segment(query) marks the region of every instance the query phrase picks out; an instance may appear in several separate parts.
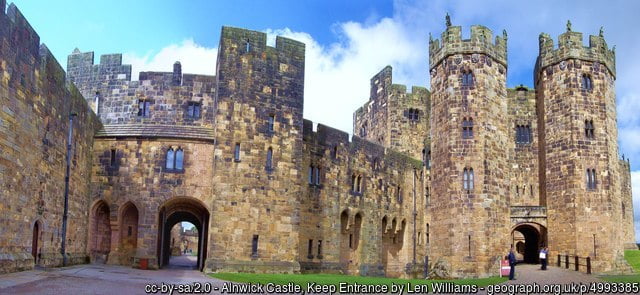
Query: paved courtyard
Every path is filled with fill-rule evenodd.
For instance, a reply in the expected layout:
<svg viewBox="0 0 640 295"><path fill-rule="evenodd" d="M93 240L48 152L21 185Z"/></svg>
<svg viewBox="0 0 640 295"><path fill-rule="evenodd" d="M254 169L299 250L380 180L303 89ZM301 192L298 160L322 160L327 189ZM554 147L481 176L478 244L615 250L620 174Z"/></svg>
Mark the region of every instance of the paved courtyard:
<svg viewBox="0 0 640 295"><path fill-rule="evenodd" d="M44 270L36 270L0 275L0 294L146 294L145 289L148 283L159 286L163 284L211 283L213 287L221 288L224 282L207 276L200 272L191 268L193 262L191 257L187 256L176 257L171 262L173 266L171 269L154 270L140 270L122 266L104 265L82 265ZM551 267L546 271L539 270L539 265L518 265L516 271L516 281L507 281L504 285L517 284L566 284L574 282L594 282L599 281L597 277L574 271ZM214 290L213 294L220 293ZM159 292L151 293L164 294Z"/></svg>

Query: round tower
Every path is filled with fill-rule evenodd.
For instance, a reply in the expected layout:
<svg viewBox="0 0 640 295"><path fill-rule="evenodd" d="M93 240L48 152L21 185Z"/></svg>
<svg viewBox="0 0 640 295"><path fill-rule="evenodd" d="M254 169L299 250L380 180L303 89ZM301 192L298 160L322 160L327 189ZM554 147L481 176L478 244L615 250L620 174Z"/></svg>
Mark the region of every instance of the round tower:
<svg viewBox="0 0 640 295"><path fill-rule="evenodd" d="M499 266L499 259L507 254L510 246L509 230L508 191L506 180L508 175L507 154L508 143L506 85L507 59L506 32L494 39L491 30L483 26L471 26L471 38L462 40L460 26L452 26L447 15L447 28L442 34L442 40L434 40L430 38L429 51L431 82L431 139L432 173L431 226L433 239L431 245L431 261L449 266L451 277L482 277L494 275Z"/></svg>
<svg viewBox="0 0 640 295"><path fill-rule="evenodd" d="M595 272L625 268L622 257L624 238L619 227L622 223L624 207L621 194L620 169L618 154L615 97L615 53L607 47L602 30L598 36L589 36L589 45L584 47L582 33L572 31L571 22L567 22L567 31L559 36L558 47L554 48L553 40L545 33L539 36L539 55L537 59L535 74L540 132L541 203L547 205L548 239L552 258L560 254L576 255L580 257L590 257Z"/></svg>

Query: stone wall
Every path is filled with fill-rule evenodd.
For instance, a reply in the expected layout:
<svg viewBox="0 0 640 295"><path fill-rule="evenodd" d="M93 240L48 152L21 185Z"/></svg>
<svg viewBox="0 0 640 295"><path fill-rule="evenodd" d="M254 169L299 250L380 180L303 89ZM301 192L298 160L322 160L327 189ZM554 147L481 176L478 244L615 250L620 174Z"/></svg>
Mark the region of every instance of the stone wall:
<svg viewBox="0 0 640 295"><path fill-rule="evenodd" d="M407 265L413 265L414 251L417 264L422 265L426 250L424 230L426 209L423 188L422 162L374 143L355 137L350 141L347 133L319 124L316 131L312 131L312 122L305 120L304 137L304 185L301 201L301 213L299 257L303 271L339 272L360 275L384 275L394 277L414 277L414 273L407 271ZM316 181L315 167L319 169L320 180ZM322 252L318 252L318 242L322 240Z"/></svg>
<svg viewBox="0 0 640 295"><path fill-rule="evenodd" d="M407 92L407 86L398 84L392 84L392 68L388 65L371 79L371 95L369 100L365 105L354 112L354 134L364 138L408 155L417 159L422 159L425 152L425 142L429 136L429 118L430 114L429 91L424 87L413 86L411 92Z"/></svg>
<svg viewBox="0 0 640 295"><path fill-rule="evenodd" d="M630 164L629 160L623 158L620 162L621 184L621 206L622 220L623 240L625 249L636 249L638 248L635 237L634 220L634 212L633 208L632 191Z"/></svg>
<svg viewBox="0 0 640 295"><path fill-rule="evenodd" d="M76 88L65 80L65 73L46 46L40 43L39 37L13 3L5 10L5 0L0 3L0 152L0 189L2 202L0 209L0 273L31 269L35 264L48 267L62 265L61 245L61 228L64 200L66 152L70 113L77 113L73 125L72 151L66 250L69 264L86 263L87 227L91 169L94 133L100 127L100 123ZM35 235L35 225L38 230Z"/></svg>
<svg viewBox="0 0 640 295"><path fill-rule="evenodd" d="M554 50L553 41L545 34L540 35L540 55L537 61L535 80L538 99L539 122L544 139L540 143L541 172L541 182L546 185L541 191L547 206L549 232L549 247L552 258L557 254L566 254L592 257L592 264L595 272L600 272L624 269L623 246L622 216L620 208L622 203L621 175L618 151L616 119L613 52L607 49L603 36L590 36L590 47L583 46L581 33L573 32L568 29L559 38L558 48ZM595 169L596 175L595 187L588 187L587 169ZM587 136L585 130L587 120L593 120L594 137ZM588 89L583 81L584 74L590 78L592 87Z"/></svg>
<svg viewBox="0 0 640 295"><path fill-rule="evenodd" d="M507 125L506 115L507 111L506 66L506 36L496 38L495 44L491 40L491 30L477 25L471 28L471 40L461 40L460 27L449 26L443 35L442 48L438 40L430 42L431 98L431 152L432 158L430 211L438 214L430 215L433 240L431 247L431 256L450 267L450 275L456 277L491 276L499 266L499 259L509 250L509 190L507 179L510 173L508 162L510 129ZM468 84L463 83L463 73L472 74L472 81ZM465 128L472 128L472 135L466 134ZM464 121L472 123L464 127ZM465 187L465 177L469 186Z"/></svg>
<svg viewBox="0 0 640 295"><path fill-rule="evenodd" d="M507 125L509 132L509 157L511 172L509 192L511 197L510 202L510 206L540 206L539 192L538 147L539 134L538 134L535 90L524 87L518 87L514 89L508 89L507 93L508 105L508 120ZM522 131L528 132L528 140L521 138L517 138L519 127Z"/></svg>

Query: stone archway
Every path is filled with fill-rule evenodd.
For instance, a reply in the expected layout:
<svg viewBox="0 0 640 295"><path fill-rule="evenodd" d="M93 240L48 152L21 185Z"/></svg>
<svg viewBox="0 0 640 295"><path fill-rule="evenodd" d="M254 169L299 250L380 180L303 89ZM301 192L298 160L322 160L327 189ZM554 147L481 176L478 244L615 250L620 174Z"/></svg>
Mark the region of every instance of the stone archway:
<svg viewBox="0 0 640 295"><path fill-rule="evenodd" d="M517 252L522 255L522 262L527 263L539 263L539 252L541 248L547 245L547 232L545 227L536 223L521 223L512 228L512 244L517 246Z"/></svg>
<svg viewBox="0 0 640 295"><path fill-rule="evenodd" d="M137 246L138 230L139 212L136 206L132 202L128 202L121 207L119 220L120 238L120 242L119 246L121 255L121 264L132 265L134 262L134 258L136 254Z"/></svg>
<svg viewBox="0 0 640 295"><path fill-rule="evenodd" d="M105 201L101 200L95 203L91 211L90 226L89 243L90 261L96 263L106 263L111 249L111 236L110 213L109 207Z"/></svg>
<svg viewBox="0 0 640 295"><path fill-rule="evenodd" d="M158 261L161 268L169 265L169 261L171 254L170 246L171 238L171 230L173 226L180 222L189 222L197 228L198 237L197 269L202 270L205 264L209 222L210 212L201 201L191 198L183 197L179 197L168 200L160 207L159 222L158 249Z"/></svg>

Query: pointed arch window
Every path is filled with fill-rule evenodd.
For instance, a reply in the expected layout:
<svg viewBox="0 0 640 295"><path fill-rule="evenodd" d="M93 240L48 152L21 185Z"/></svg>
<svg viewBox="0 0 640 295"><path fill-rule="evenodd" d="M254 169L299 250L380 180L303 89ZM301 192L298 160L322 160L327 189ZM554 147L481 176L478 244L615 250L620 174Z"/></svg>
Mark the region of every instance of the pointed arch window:
<svg viewBox="0 0 640 295"><path fill-rule="evenodd" d="M175 172L184 171L184 151L180 146L176 149L170 147L167 151L165 159L165 171Z"/></svg>
<svg viewBox="0 0 640 295"><path fill-rule="evenodd" d="M463 189L467 191L470 191L474 189L474 172L472 168L464 168L463 173Z"/></svg>
<svg viewBox="0 0 640 295"><path fill-rule="evenodd" d="M587 74L583 74L582 77L582 89L589 91L593 89L592 81L591 77Z"/></svg>

